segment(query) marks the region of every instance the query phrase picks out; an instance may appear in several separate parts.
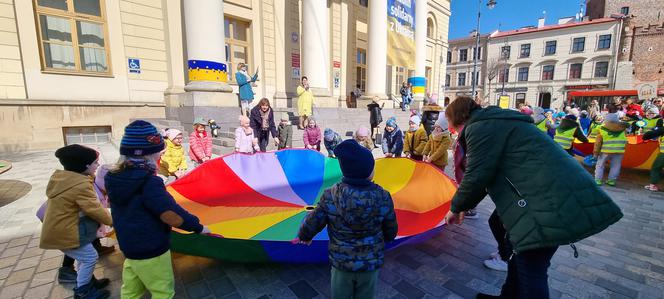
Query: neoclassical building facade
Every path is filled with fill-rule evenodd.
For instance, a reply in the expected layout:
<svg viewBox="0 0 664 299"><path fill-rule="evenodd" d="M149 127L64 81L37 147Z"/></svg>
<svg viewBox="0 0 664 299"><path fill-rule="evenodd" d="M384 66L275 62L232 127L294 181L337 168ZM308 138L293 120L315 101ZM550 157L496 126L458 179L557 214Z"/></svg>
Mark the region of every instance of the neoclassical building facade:
<svg viewBox="0 0 664 299"><path fill-rule="evenodd" d="M308 77L319 107L345 108L351 91L358 87L365 96L378 96L387 100L398 95L401 83L411 78L426 78L417 92L442 94L444 86L450 7L450 0L400 0L378 1L355 0L26 0L0 0L0 123L4 129L0 138L0 152L53 148L75 142L101 142L119 140L124 126L133 118L162 118L174 109L186 110L197 107L217 107L224 109L238 106L237 87L234 76L239 63L247 64L250 73L258 72L260 79L254 88L256 100L266 96L278 108L296 108L295 91L302 75ZM385 56L388 45L387 31L393 25L388 21L389 5L394 2L403 6L412 6L414 13L415 64L408 66L388 64Z"/></svg>

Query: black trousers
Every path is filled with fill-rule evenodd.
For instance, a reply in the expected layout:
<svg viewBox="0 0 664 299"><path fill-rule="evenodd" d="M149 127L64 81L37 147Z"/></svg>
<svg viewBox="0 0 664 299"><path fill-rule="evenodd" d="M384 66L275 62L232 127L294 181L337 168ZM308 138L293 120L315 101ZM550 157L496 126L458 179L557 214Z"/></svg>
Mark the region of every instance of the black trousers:
<svg viewBox="0 0 664 299"><path fill-rule="evenodd" d="M507 232L498 215L495 209L488 220L489 227L498 245L498 251L500 256L503 261L508 262L509 258L512 253L512 245L509 240Z"/></svg>
<svg viewBox="0 0 664 299"><path fill-rule="evenodd" d="M266 152L267 147L269 143L269 134L270 134L268 130L260 130L258 133L257 140L258 138L258 144L261 152Z"/></svg>
<svg viewBox="0 0 664 299"><path fill-rule="evenodd" d="M521 299L532 298L545 299L549 299L548 274L548 270L550 262L558 247L554 247L540 248L521 252L513 256L508 263L508 272L506 280L501 290L500 298Z"/></svg>

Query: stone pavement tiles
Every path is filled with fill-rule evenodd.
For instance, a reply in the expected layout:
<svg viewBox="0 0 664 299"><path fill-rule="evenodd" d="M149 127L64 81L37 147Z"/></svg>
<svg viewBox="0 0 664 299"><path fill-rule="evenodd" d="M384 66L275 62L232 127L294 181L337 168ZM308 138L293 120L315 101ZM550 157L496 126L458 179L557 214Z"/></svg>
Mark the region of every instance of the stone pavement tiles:
<svg viewBox="0 0 664 299"><path fill-rule="evenodd" d="M549 273L552 298L664 298L664 193L651 193L642 189L648 175L643 172L625 172L617 187L605 188L622 208L625 216L620 222L601 233L578 243L579 258L575 259L569 246L561 246L553 259ZM505 277L504 273L488 270L481 264L496 247L486 221L494 205L486 199L478 208L480 219L467 219L463 225L450 227L429 241L418 245L401 247L386 254L386 263L381 271L377 298L473 298L478 291L497 294ZM72 285L59 285L55 279L63 254L54 250L45 251L38 248L40 224L33 215L44 198L45 186L50 175L59 165L51 152L6 157L15 163L14 169L0 177L0 183L5 180L18 180L32 185L29 192L23 197L0 208L0 298L68 298L73 296ZM236 264L196 257L174 254L177 298L329 298L329 265ZM117 250L114 254L101 258L95 271L96 276L110 278L113 298L118 298L121 281L122 254Z"/></svg>

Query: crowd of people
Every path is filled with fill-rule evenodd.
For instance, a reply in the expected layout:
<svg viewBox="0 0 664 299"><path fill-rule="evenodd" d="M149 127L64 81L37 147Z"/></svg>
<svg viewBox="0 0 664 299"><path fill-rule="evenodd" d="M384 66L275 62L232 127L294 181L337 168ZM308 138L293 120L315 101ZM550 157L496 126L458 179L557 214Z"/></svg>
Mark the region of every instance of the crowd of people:
<svg viewBox="0 0 664 299"><path fill-rule="evenodd" d="M494 107L482 108L470 97L459 97L444 109L432 101L410 117L404 132L393 116L387 120L380 141L376 130L382 122L381 108L377 98L368 106L371 128L359 127L349 141L330 128L321 129L312 115L312 96L304 77L297 93L306 101L299 108L304 148L320 152L322 144L330 157L338 159L343 177L341 181L325 191L315 209L307 215L293 244L310 244L315 235L326 227L330 236L329 255L332 266L331 287L333 298L374 298L385 245L396 237L398 226L390 193L372 182L374 171L373 151L379 144L386 158L406 157L427 163L444 171L448 163L448 149L452 150L453 174L459 186L445 220L446 224L459 224L466 218L477 217L473 209L488 196L497 206L488 221L499 248L484 264L491 268L508 272L500 296L478 294L476 298L549 298L547 271L552 257L561 245L571 245L576 254L575 242L601 231L623 217L620 209L600 187L604 162L611 161L608 184L615 183L626 140L624 134L642 132L647 140L664 136L664 129L655 100L637 108L628 98L621 105L611 104L605 114L596 106L581 112L572 107L565 108L566 114L525 106L516 111ZM179 206L165 188L165 180L181 177L189 169L183 146L183 132L172 128L161 132L148 122L136 120L125 128L120 147L120 158L116 164L99 167L99 152L79 144L66 146L55 152L64 169L55 171L48 185L40 248L61 250L68 258L57 276L60 282L76 282L74 291L77 298L107 298L109 280L94 278L93 271L99 256L105 250L98 240L108 234L112 226L124 256L122 298L140 298L147 290L155 297L171 298L175 291L170 249L170 232L173 227L194 233L212 233L198 219ZM278 126L268 99L262 98L254 108L242 112L235 134L235 152L250 154L264 152L271 141L280 149L292 147L292 127L288 113L281 115ZM189 136L189 162L198 165L212 159L211 138L206 129L207 122L203 118L194 120L193 132ZM571 155L575 138L585 142L595 139L596 175L594 180ZM655 182L647 188L654 190L664 163L664 153L659 155L653 167ZM541 165L549 165L547 172L541 171ZM76 271L73 267L73 260L79 263ZM574 183L574 192L566 187Z"/></svg>

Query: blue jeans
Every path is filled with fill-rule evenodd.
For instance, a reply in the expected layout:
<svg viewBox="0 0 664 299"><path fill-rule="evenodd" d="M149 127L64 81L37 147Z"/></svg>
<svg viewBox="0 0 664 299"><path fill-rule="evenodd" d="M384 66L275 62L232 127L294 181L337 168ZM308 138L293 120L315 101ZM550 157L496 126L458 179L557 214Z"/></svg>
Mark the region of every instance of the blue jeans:
<svg viewBox="0 0 664 299"><path fill-rule="evenodd" d="M508 263L508 272L506 280L502 288L500 298L507 298L511 299L515 298L522 299L530 298L549 299L548 276L547 272L550 265L550 262L558 247L551 247L549 248L541 248L524 251L518 254L514 255Z"/></svg>
<svg viewBox="0 0 664 299"><path fill-rule="evenodd" d="M595 180L602 180L604 175L604 168L607 161L610 161L610 168L608 178L608 180L616 181L620 173L621 168L621 164L624 154L613 154L601 153L596 164L595 175Z"/></svg>
<svg viewBox="0 0 664 299"><path fill-rule="evenodd" d="M85 245L78 248L62 250L64 254L74 259L78 262L77 277L77 287L81 287L89 284L93 276L94 269L98 258L98 254L91 243Z"/></svg>

